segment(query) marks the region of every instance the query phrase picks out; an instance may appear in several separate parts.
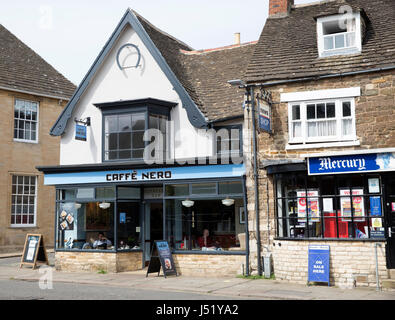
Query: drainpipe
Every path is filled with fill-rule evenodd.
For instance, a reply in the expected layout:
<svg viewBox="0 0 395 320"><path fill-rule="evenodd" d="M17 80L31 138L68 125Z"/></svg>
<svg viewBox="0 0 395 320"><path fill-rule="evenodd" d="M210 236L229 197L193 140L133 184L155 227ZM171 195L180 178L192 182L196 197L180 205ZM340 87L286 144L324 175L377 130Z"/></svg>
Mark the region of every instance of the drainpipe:
<svg viewBox="0 0 395 320"><path fill-rule="evenodd" d="M259 223L259 204L258 181L257 148L256 124L255 117L255 106L254 87L250 87L250 95L252 111L252 115L253 137L253 146L254 168L254 178L255 198L255 202L256 224L256 229L257 251L257 263L258 275L262 276L261 259L261 241Z"/></svg>

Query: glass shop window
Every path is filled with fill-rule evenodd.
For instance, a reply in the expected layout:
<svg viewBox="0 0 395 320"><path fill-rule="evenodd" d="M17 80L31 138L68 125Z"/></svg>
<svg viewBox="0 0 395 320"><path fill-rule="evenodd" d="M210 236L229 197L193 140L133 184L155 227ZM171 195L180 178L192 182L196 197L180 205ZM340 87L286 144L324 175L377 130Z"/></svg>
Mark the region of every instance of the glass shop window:
<svg viewBox="0 0 395 320"><path fill-rule="evenodd" d="M118 250L140 249L142 244L141 234L140 213L140 206L138 202L120 202L117 204L118 210L118 226L117 230L118 234Z"/></svg>
<svg viewBox="0 0 395 320"><path fill-rule="evenodd" d="M86 203L70 202L59 202L57 206L57 230L56 245L57 249L78 250L114 250L114 202L106 202L90 202Z"/></svg>
<svg viewBox="0 0 395 320"><path fill-rule="evenodd" d="M308 177L303 173L290 173L276 176L277 236L287 238L353 238L357 239L384 238L384 234L382 196L380 188L380 178L376 176L362 175L320 176Z"/></svg>
<svg viewBox="0 0 395 320"><path fill-rule="evenodd" d="M175 200L166 200L166 224L167 239L173 249L180 250L211 251L232 251L245 250L245 229L244 206L242 199L236 199L233 205L229 206L225 206L221 200L194 200L192 206L188 208L183 205L183 200L173 199Z"/></svg>

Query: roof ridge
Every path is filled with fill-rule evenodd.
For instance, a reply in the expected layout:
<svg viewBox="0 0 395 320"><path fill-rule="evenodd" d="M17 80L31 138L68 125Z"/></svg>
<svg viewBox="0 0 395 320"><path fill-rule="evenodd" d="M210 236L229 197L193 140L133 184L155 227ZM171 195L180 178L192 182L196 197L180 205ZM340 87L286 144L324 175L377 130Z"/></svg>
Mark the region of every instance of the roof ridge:
<svg viewBox="0 0 395 320"><path fill-rule="evenodd" d="M183 50L181 48L180 52L187 55L200 54L214 52L231 49L238 48L250 45L256 44L259 41L257 40L253 41L247 42L246 43L236 44L219 47L206 49L196 50L191 51Z"/></svg>
<svg viewBox="0 0 395 320"><path fill-rule="evenodd" d="M129 7L129 11L137 17L140 18L151 27L157 31L168 37L182 45L187 47L192 51L196 50L184 42L178 39L166 32L160 29L154 25L149 21L133 9Z"/></svg>

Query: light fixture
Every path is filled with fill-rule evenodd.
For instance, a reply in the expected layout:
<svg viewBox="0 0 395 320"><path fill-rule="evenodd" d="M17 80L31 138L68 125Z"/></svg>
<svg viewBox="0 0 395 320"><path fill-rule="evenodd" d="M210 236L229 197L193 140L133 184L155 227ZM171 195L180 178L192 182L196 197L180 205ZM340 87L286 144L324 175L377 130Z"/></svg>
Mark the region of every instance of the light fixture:
<svg viewBox="0 0 395 320"><path fill-rule="evenodd" d="M182 200L182 205L188 208L193 206L194 205L194 201L187 199L183 201Z"/></svg>
<svg viewBox="0 0 395 320"><path fill-rule="evenodd" d="M81 204L76 202L75 204L74 202L74 206L76 210L77 210L81 208Z"/></svg>
<svg viewBox="0 0 395 320"><path fill-rule="evenodd" d="M222 200L222 204L226 206L231 206L233 205L235 201L234 199L227 198Z"/></svg>
<svg viewBox="0 0 395 320"><path fill-rule="evenodd" d="M99 204L99 207L102 209L108 209L111 205L112 204L105 202L103 202Z"/></svg>

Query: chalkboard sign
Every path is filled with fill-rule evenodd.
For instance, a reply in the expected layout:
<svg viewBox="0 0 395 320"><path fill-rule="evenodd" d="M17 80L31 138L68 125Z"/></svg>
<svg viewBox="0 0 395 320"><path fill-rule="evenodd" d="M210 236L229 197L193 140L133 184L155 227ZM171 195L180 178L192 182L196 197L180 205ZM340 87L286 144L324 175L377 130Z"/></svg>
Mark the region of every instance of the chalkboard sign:
<svg viewBox="0 0 395 320"><path fill-rule="evenodd" d="M44 244L44 240L42 234L27 234L21 261L20 268L23 265L31 265L34 269L39 261L48 265L48 260Z"/></svg>
<svg viewBox="0 0 395 320"><path fill-rule="evenodd" d="M159 277L160 269L162 268L164 276L173 275L177 275L177 274L172 254L167 241L162 240L160 241L156 241L151 252L151 256L148 268L146 277L148 277L148 274L158 272Z"/></svg>

